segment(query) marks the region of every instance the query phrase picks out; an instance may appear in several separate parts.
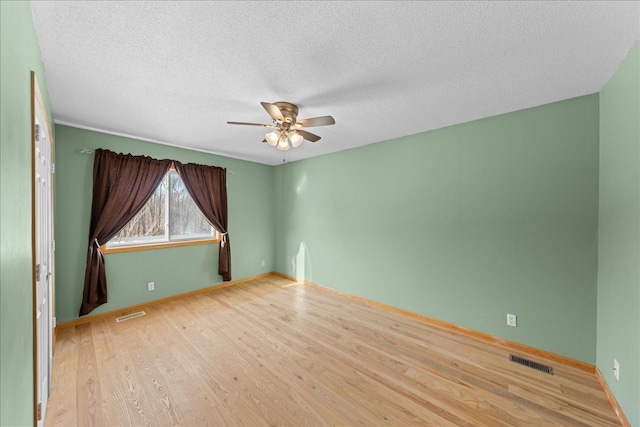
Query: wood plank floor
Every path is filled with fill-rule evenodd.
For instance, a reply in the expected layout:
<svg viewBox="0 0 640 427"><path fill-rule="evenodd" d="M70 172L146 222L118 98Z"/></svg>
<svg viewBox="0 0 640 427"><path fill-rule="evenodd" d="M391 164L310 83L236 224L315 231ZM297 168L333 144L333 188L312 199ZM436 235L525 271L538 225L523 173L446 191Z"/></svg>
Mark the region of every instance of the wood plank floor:
<svg viewBox="0 0 640 427"><path fill-rule="evenodd" d="M392 312L382 310L320 288L298 284L274 275L235 286L149 307L145 316L117 324L112 317L59 331L56 346L51 392L45 426L199 426L203 425L274 426L366 425L499 426L540 425L583 426L620 425L595 375L538 358L533 359L553 366L553 376L508 361L508 350Z"/></svg>

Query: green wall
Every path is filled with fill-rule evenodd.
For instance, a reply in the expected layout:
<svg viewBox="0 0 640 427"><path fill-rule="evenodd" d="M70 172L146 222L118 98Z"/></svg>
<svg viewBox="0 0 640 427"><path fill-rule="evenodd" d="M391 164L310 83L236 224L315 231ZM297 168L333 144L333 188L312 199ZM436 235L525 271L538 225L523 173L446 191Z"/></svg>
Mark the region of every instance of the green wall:
<svg viewBox="0 0 640 427"><path fill-rule="evenodd" d="M273 204L273 168L255 163L64 126L56 124L56 309L58 323L77 318L82 294L85 267L91 203L93 155L78 153L83 148L103 148L118 152L206 164L224 167L233 172L227 176L229 228L232 252L232 279L240 279L273 270L274 213ZM94 314L153 300L221 283L221 279L217 272L218 244L191 246L105 255L110 302L94 310ZM147 292L147 284L150 280L155 282L155 291ZM260 266L264 258L266 266Z"/></svg>
<svg viewBox="0 0 640 427"><path fill-rule="evenodd" d="M276 167L276 269L319 284L587 362L595 364L598 194L598 98L595 94L432 131ZM518 314L518 328L506 327L506 313Z"/></svg>
<svg viewBox="0 0 640 427"><path fill-rule="evenodd" d="M600 94L600 184L598 286L597 360L597 365L632 425L640 427L640 45L636 44ZM612 369L614 358L620 363L620 381L614 378Z"/></svg>
<svg viewBox="0 0 640 427"><path fill-rule="evenodd" d="M38 43L33 26L29 2L1 2L0 7L0 267L0 426L33 425L33 415L32 279L31 214L31 98L30 71L35 71L46 108L51 120L46 83Z"/></svg>

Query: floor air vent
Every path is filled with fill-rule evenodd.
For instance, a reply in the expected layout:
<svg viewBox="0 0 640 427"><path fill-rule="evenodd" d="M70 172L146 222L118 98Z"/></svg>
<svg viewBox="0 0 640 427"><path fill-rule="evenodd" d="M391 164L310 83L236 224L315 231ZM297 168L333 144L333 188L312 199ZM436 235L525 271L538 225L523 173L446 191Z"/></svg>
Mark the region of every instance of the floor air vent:
<svg viewBox="0 0 640 427"><path fill-rule="evenodd" d="M552 367L526 359L516 356L512 354L509 354L509 360L516 363L538 370L548 374L553 375L553 371Z"/></svg>
<svg viewBox="0 0 640 427"><path fill-rule="evenodd" d="M140 312L136 312L118 317L116 318L116 322L121 322L129 320L146 315L147 314L143 311L138 311Z"/></svg>

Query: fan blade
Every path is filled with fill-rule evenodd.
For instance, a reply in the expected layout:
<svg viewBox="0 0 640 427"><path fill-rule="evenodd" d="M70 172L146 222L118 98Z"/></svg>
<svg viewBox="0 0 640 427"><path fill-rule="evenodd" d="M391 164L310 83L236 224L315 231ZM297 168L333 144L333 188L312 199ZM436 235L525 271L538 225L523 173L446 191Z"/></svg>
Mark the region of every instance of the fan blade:
<svg viewBox="0 0 640 427"><path fill-rule="evenodd" d="M321 116L323 117L318 117L300 120L295 124L299 124L303 127L309 127L320 126L331 125L335 124L335 119L331 116Z"/></svg>
<svg viewBox="0 0 640 427"><path fill-rule="evenodd" d="M228 124L237 125L259 126L270 128L274 127L274 125L272 124L267 124L253 123L241 122L237 122L227 121Z"/></svg>
<svg viewBox="0 0 640 427"><path fill-rule="evenodd" d="M285 120L279 108L275 105L270 103L262 102L260 103L273 119L279 122L283 122Z"/></svg>
<svg viewBox="0 0 640 427"><path fill-rule="evenodd" d="M314 143L321 139L321 137L319 136L303 130L297 130L298 134L300 134L304 139Z"/></svg>

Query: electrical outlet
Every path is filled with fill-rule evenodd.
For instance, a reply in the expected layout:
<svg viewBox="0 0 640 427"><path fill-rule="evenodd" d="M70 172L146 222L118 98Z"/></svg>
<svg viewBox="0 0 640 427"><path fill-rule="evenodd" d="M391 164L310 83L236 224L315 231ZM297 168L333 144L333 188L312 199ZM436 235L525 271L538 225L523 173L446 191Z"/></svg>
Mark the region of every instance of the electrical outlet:
<svg viewBox="0 0 640 427"><path fill-rule="evenodd" d="M261 260L261 265L263 268L266 264L265 260Z"/></svg>
<svg viewBox="0 0 640 427"><path fill-rule="evenodd" d="M148 287L148 291L153 291L155 288L155 283L153 282L148 282L147 287Z"/></svg>
<svg viewBox="0 0 640 427"><path fill-rule="evenodd" d="M619 377L620 367L618 362L617 359L614 359L613 368L613 372L615 379L619 381Z"/></svg>
<svg viewBox="0 0 640 427"><path fill-rule="evenodd" d="M514 314L507 314L507 325L513 327L517 327L517 316Z"/></svg>

